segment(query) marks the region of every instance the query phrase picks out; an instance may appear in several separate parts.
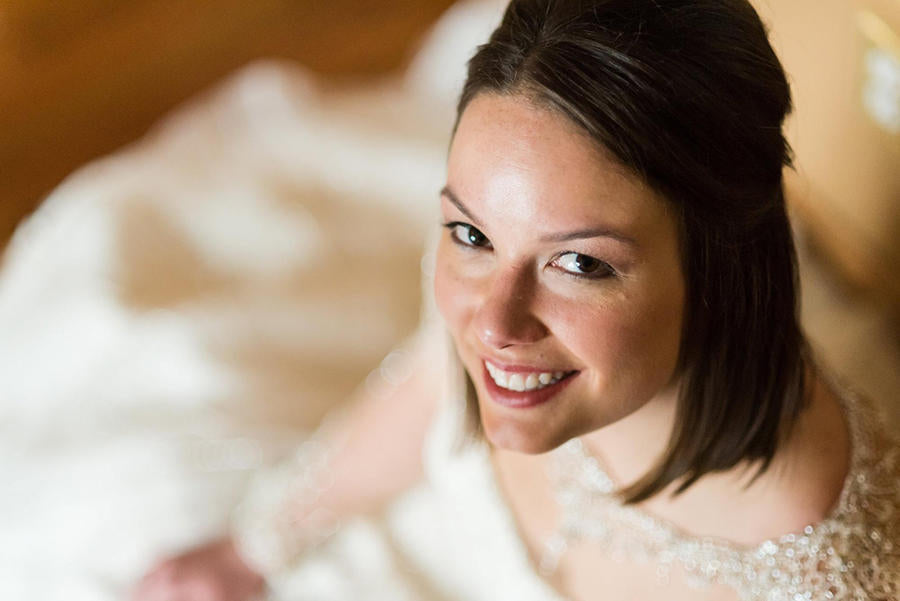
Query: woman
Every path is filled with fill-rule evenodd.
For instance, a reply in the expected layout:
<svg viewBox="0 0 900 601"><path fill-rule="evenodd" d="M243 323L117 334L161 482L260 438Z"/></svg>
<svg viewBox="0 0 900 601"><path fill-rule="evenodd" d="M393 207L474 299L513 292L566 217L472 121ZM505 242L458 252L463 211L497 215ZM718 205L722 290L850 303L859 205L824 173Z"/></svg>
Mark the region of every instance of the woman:
<svg viewBox="0 0 900 601"><path fill-rule="evenodd" d="M326 451L308 449L254 490L236 525L236 538L216 542L163 563L140 584L137 599L245 599L261 590L264 578L317 560L338 522L386 503L427 476L423 491L405 499L386 522L416 575L430 587L410 598L491 599L897 599L900 588L900 457L870 408L831 386L812 363L797 322L796 259L783 197L782 168L791 162L781 125L790 108L789 86L757 15L745 0L512 0L500 26L470 62L448 161L448 178L440 196L444 229L437 250L433 293L454 350L450 369L442 368L440 327L426 328L410 353L410 377L369 394L335 425L320 433Z"/></svg>

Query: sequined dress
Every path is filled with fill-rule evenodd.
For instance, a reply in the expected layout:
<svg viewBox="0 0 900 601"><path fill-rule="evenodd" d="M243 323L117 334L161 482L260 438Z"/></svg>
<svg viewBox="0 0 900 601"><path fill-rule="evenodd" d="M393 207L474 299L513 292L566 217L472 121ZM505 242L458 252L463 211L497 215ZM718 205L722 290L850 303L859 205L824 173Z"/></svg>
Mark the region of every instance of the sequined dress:
<svg viewBox="0 0 900 601"><path fill-rule="evenodd" d="M844 399L853 445L851 467L837 506L824 521L751 548L686 535L640 510L623 506L610 497L611 481L574 439L554 452L563 477L556 491L570 504L556 540L550 539L542 562L551 564L569 541L594 528L590 535L627 560L653 563L661 575L674 566L688 573L691 586L727 585L744 601L800 601L809 600L898 601L900 591L900 447L887 434L882 420L868 404L848 394ZM429 435L425 451L427 481L403 497L381 516L350 521L331 540L312 551L272 586L272 599L335 601L386 599L393 601L570 601L548 584L525 545L499 487L487 447L476 445L458 446L463 420L461 403L448 403L439 413Z"/></svg>

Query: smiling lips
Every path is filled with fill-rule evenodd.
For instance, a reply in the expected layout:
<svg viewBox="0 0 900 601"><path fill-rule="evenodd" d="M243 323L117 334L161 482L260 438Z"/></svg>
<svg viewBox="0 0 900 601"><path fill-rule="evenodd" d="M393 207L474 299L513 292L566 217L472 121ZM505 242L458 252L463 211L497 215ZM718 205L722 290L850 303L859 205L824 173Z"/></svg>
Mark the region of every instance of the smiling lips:
<svg viewBox="0 0 900 601"><path fill-rule="evenodd" d="M575 371L528 371L517 368L513 370L501 368L485 360L483 376L484 382L492 400L503 406L518 408L532 407L548 400L564 388L579 372Z"/></svg>

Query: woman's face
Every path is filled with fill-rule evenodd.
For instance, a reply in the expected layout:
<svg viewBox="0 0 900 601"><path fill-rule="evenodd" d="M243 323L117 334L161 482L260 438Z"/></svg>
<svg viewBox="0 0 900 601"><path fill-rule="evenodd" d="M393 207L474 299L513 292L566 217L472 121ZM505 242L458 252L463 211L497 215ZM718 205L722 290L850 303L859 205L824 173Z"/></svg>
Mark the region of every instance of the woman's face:
<svg viewBox="0 0 900 601"><path fill-rule="evenodd" d="M439 247L435 283L436 300L450 330L459 355L476 388L483 427L488 439L498 447L532 453L549 451L569 439L616 422L654 400L673 398L677 383L675 375L682 326L685 285L680 262L677 221L661 197L602 153L577 127L561 115L541 109L521 97L484 94L473 99L462 116L450 150L447 185L440 196L444 228Z"/></svg>

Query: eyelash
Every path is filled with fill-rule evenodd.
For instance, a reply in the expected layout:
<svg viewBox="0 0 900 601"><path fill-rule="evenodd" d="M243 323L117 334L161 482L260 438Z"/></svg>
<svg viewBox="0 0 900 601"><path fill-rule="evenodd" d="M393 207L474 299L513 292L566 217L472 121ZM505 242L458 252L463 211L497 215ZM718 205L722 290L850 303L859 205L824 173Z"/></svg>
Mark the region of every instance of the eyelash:
<svg viewBox="0 0 900 601"><path fill-rule="evenodd" d="M451 239L457 244L465 248L474 249L482 249L491 250L493 247L485 235L480 230L469 224L462 222L455 221L453 222L444 223L443 226L449 230ZM474 231L483 238L487 243L487 245L483 246L478 245L465 241L457 235L457 228L466 228L470 237Z"/></svg>
<svg viewBox="0 0 900 601"><path fill-rule="evenodd" d="M595 281L618 275L615 269L606 262L591 256L571 251L567 251L557 255L552 262L562 273L583 280ZM472 250L492 250L493 246L485 235L479 230L470 224L457 221L441 224L450 231L450 236L453 242L461 247ZM584 257L589 260L597 262L598 266L596 271L592 272L579 273L562 268L557 264L561 258L569 255L576 255L576 257ZM474 243L465 241L457 235L457 228L466 228L470 237L474 231L485 241L486 245L478 245Z"/></svg>

